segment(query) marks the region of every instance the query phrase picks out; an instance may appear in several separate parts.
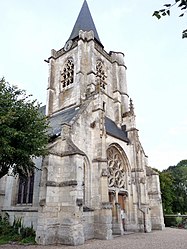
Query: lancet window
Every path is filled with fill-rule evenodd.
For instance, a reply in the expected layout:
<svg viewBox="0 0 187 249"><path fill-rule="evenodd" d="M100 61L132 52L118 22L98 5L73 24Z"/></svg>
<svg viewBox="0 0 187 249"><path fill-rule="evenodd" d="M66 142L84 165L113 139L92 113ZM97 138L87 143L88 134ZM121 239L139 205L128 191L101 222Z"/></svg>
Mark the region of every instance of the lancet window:
<svg viewBox="0 0 187 249"><path fill-rule="evenodd" d="M31 176L27 178L28 179L22 178L20 176L19 183L18 192L18 196L17 203L20 204L32 204L33 200L33 196L34 182L34 174L31 175Z"/></svg>
<svg viewBox="0 0 187 249"><path fill-rule="evenodd" d="M100 87L100 88L105 89L106 87L106 80L107 76L105 71L103 62L100 60L98 60L96 64L96 72L97 82L99 83Z"/></svg>
<svg viewBox="0 0 187 249"><path fill-rule="evenodd" d="M74 80L74 66L73 59L71 58L66 61L68 62L66 62L62 72L61 73L61 78L62 88L65 88L72 84Z"/></svg>
<svg viewBox="0 0 187 249"><path fill-rule="evenodd" d="M115 147L110 147L107 152L108 168L108 186L110 187L121 188L125 188L126 184L126 173L124 165L124 161L121 154L120 153Z"/></svg>

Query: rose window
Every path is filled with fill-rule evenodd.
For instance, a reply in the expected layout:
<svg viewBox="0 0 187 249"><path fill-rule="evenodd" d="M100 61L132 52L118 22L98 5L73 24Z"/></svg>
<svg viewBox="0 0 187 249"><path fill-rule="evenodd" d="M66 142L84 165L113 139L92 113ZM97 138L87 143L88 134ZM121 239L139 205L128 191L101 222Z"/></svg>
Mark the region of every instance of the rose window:
<svg viewBox="0 0 187 249"><path fill-rule="evenodd" d="M108 168L108 183L109 187L125 188L125 173L123 160L121 155L117 149L113 147L110 147L107 152Z"/></svg>

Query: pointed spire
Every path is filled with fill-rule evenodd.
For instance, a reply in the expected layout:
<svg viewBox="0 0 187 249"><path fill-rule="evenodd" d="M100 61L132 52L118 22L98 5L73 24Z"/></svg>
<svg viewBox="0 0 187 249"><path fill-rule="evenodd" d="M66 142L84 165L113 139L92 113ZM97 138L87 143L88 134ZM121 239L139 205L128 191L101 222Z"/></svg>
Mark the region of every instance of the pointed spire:
<svg viewBox="0 0 187 249"><path fill-rule="evenodd" d="M85 0L83 4L77 19L71 34L69 38L69 40L72 40L79 36L79 31L81 30L86 31L90 31L91 29L94 33L94 38L102 45L97 32L95 25L90 12L88 5L86 0Z"/></svg>

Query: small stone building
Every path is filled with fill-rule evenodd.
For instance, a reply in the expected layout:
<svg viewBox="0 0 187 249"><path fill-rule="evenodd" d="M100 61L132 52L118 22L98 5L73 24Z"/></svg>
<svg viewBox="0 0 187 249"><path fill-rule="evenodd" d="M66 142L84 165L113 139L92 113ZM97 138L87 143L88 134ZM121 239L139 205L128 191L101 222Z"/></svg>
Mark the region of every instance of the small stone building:
<svg viewBox="0 0 187 249"><path fill-rule="evenodd" d="M103 239L111 239L114 234L122 235L129 231L140 232L149 232L153 229L163 229L164 225L159 180L158 174L149 167L146 155L140 142L135 122L135 116L133 104L127 92L126 67L124 60L124 54L120 52L106 52L100 40L86 1L85 0L71 34L64 47L57 51L53 49L50 57L46 61L49 65L48 95L45 114L49 117L50 124L49 133L50 138L49 149L49 155L42 159L37 159L36 164L42 171L37 171L26 182L18 178L7 176L0 180L0 209L9 213L11 220L15 217L22 217L24 224L28 226L33 225L36 230L36 239L39 244L56 244L79 245L92 238Z"/></svg>

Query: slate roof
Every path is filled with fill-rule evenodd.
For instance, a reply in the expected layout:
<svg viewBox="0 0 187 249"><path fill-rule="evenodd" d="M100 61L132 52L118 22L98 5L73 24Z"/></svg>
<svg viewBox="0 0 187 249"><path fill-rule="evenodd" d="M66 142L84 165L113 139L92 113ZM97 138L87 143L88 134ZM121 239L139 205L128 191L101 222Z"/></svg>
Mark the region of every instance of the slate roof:
<svg viewBox="0 0 187 249"><path fill-rule="evenodd" d="M78 112L79 109L75 107L65 110L63 110L59 112L51 117L50 116L49 123L49 127L50 127L48 132L50 137L55 136L59 136L61 133L61 126L63 123L67 123L67 124L75 117Z"/></svg>
<svg viewBox="0 0 187 249"><path fill-rule="evenodd" d="M92 17L86 0L85 0L83 4L77 19L71 34L69 38L69 40L72 40L79 36L79 31L81 30L86 31L90 31L91 29L94 33L94 36L97 41L102 45L96 29L94 22Z"/></svg>
<svg viewBox="0 0 187 249"><path fill-rule="evenodd" d="M48 133L50 137L56 137L60 136L61 132L61 125L64 123L69 124L72 119L76 116L81 108L73 107L68 109L67 109L59 112L50 117L49 122L49 126ZM124 131L117 126L116 123L109 118L107 117L105 117L105 123L106 133L111 136L126 142L129 143L129 140L127 136L127 132ZM45 107L47 106L42 106L41 109L42 113L45 113Z"/></svg>
<svg viewBox="0 0 187 249"><path fill-rule="evenodd" d="M116 125L116 123L107 117L105 117L105 122L106 132L107 134L119 139L128 143L129 143L129 140L127 136L127 132L125 132Z"/></svg>

